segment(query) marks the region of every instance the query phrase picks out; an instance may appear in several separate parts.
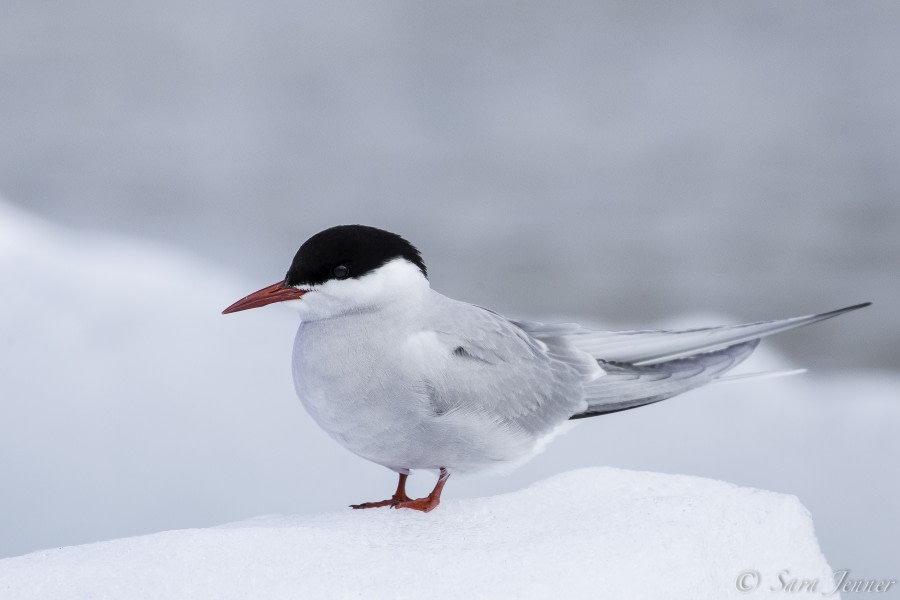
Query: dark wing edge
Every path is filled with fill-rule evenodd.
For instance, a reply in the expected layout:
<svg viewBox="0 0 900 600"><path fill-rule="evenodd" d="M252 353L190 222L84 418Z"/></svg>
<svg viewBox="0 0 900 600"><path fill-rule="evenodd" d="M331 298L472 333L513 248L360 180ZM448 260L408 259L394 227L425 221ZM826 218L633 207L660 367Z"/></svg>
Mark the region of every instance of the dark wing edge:
<svg viewBox="0 0 900 600"><path fill-rule="evenodd" d="M579 419L623 411L658 402L709 383L725 372L738 365L750 355L760 341L756 339L730 346L724 349L650 365L637 365L601 360L597 361L607 374L584 386L588 408L584 412L574 415L569 419Z"/></svg>

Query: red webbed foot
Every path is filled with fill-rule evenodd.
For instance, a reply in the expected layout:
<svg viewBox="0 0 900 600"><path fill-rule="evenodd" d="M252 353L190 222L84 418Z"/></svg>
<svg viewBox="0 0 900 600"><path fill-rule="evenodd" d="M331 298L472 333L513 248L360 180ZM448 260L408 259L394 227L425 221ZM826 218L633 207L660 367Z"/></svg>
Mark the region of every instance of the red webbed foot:
<svg viewBox="0 0 900 600"><path fill-rule="evenodd" d="M356 509L365 509L382 507L387 506L395 507L401 503L412 500L407 495L405 491L405 485L408 475L401 473L399 476L398 487L392 498L387 500L350 505L351 508Z"/></svg>

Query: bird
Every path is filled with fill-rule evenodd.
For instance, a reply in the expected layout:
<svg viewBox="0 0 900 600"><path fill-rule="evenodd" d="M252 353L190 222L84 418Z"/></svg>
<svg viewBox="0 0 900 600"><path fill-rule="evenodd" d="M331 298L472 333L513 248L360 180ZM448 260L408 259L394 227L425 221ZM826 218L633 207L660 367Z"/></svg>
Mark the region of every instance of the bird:
<svg viewBox="0 0 900 600"><path fill-rule="evenodd" d="M389 499L350 505L355 509L390 507L429 512L438 506L449 475L524 463L573 420L609 414L655 403L717 380L748 357L763 337L820 321L868 306L868 302L809 316L746 324L685 330L597 331L572 323L547 323L508 319L492 310L448 297L432 289L420 250L398 234L365 225L338 225L314 234L299 247L283 280L251 293L223 310L227 314L277 303L293 308L301 316L293 347L292 371L295 390L306 410L324 431L354 454L398 473L396 490ZM437 472L437 483L427 496L411 499L406 492L406 479L414 469Z"/></svg>

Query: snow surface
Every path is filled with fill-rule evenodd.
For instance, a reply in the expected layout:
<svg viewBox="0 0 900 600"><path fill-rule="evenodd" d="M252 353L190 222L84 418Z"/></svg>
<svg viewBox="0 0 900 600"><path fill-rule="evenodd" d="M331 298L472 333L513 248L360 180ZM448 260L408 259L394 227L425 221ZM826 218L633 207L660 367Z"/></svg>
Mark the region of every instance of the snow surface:
<svg viewBox="0 0 900 600"><path fill-rule="evenodd" d="M820 581L817 595L791 593L789 597L817 597L833 588L831 571L817 544L810 515L795 497L694 477L594 468L563 473L515 493L486 498L447 501L430 515L400 510L339 511L317 516L268 516L208 529L188 529L34 553L0 561L0 592L4 597L35 600L106 598L125 600L260 598L268 600L310 598L513 598L716 599L749 596L737 590L736 578L751 568L762 576L760 596L779 586L777 574L787 570L793 578Z"/></svg>

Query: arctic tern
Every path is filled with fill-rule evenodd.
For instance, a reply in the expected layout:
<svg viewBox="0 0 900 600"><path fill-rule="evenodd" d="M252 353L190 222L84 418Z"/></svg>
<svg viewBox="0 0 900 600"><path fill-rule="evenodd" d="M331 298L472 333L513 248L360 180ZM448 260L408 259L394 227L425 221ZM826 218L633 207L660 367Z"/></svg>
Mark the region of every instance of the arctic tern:
<svg viewBox="0 0 900 600"><path fill-rule="evenodd" d="M716 380L745 359L763 337L826 319L869 305L865 303L816 315L742 325L675 331L594 331L572 323L554 324L511 320L484 308L449 298L431 289L420 251L399 235L363 225L342 225L319 232L300 246L284 279L231 304L223 314L279 303L287 305L301 313L293 351L293 379L298 396L314 420L335 440L358 455L399 473L397 491L387 500L357 504L353 508L391 507L430 511L439 504L442 489L451 473L471 471L527 460L567 421L632 409L663 400ZM404 486L411 469L433 469L440 473L433 491L425 498L409 499Z"/></svg>

